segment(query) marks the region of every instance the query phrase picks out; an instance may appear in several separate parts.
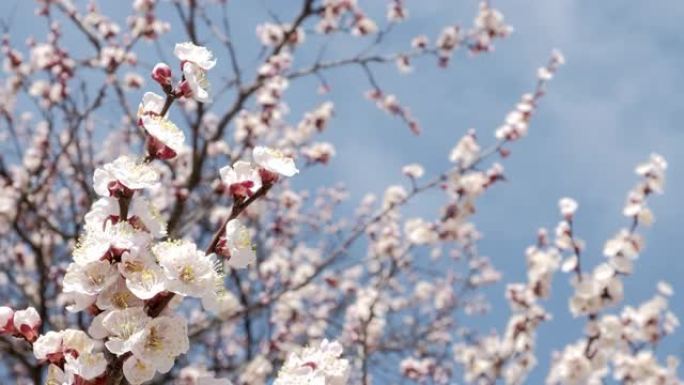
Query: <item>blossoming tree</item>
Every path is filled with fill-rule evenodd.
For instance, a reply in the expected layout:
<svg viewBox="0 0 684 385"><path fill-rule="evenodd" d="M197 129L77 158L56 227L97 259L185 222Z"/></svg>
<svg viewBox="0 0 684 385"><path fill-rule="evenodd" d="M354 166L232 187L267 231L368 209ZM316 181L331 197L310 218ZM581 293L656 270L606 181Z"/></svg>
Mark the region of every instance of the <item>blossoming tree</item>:
<svg viewBox="0 0 684 385"><path fill-rule="evenodd" d="M386 18L372 17L356 0L302 0L293 20L261 23L256 32L263 47L253 72L236 52L228 15L241 10L226 1L172 0L136 0L124 26L101 13L94 4L82 7L67 0L38 0L36 20L47 22L49 33L17 47L7 35L2 42L5 75L1 82L0 237L0 346L3 383L30 384L314 384L319 385L421 383L522 384L542 353L535 350L535 329L551 317L543 307L558 269L568 274L574 289L568 308L586 327L575 343L554 354L547 384L602 384L611 378L623 384L679 384L674 357L660 363L652 350L679 325L667 302L673 290L661 281L653 298L637 307L621 307L623 280L633 272L644 242L638 230L654 220L646 200L662 192L667 162L656 154L637 167L638 183L629 193L623 213L628 224L604 245L605 262L591 268L582 263L583 243L572 224L579 204L567 197L559 201L560 221L554 232L538 231L536 244L527 248L527 282L508 284L505 294L512 313L502 334L481 334L460 324L459 318L487 310L480 288L502 279L492 262L477 253L478 231L471 221L479 197L505 178L502 164L514 142L523 138L549 81L565 59L556 51L537 73L537 83L516 104L485 147L472 129L459 139L439 171L427 171L417 163L403 167L406 183L389 186L382 197L367 196L349 216L335 210L347 198L343 186L326 187L314 194L295 189L289 180L313 167L324 167L335 155L334 145L316 139L333 117L333 104L325 102L294 123L287 114L286 95L289 83L305 78L318 79L322 91L330 91L326 78L337 67L359 67L370 84L367 98L418 134L422 128L406 106L377 84L375 70L396 65L400 71L411 71L413 61L426 57L447 70L451 56L460 52L475 55L491 52L495 42L513 31L489 1L482 2L471 26L446 25L439 37L415 36L408 49L390 54L377 50L409 13L402 0L388 0ZM295 65L296 55L309 49L305 36L370 36L354 56L332 58L322 55L308 67ZM443 206L435 218L403 218L402 207L430 190L443 191ZM172 51L175 58L146 66L135 55L143 41L157 45L163 59ZM172 27L184 30L187 41L168 48L158 39ZM89 49L71 52L64 35L76 33ZM161 20L159 7L175 8L180 20ZM121 121L103 122L105 108L114 104ZM226 49L228 62L220 64L212 51ZM210 84L210 73L221 75L221 84ZM137 91L145 91L140 101L133 101ZM142 90L146 74L153 82ZM173 108L182 119L170 119Z"/></svg>

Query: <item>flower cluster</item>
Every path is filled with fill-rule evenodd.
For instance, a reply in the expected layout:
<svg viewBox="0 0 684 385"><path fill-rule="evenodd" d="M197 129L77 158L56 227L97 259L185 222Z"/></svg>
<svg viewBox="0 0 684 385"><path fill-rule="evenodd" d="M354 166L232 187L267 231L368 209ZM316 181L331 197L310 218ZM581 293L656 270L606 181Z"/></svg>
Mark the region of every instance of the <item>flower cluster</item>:
<svg viewBox="0 0 684 385"><path fill-rule="evenodd" d="M539 230L537 245L531 246L526 250L528 278L527 282L507 285L506 296L512 312L503 335L492 334L482 337L472 344L466 343L457 344L454 349L455 360L465 367L464 380L471 383L494 383L501 377L508 384L522 384L531 370L535 367L537 362L534 350L536 343L536 330L541 322L549 320L550 316L540 304L539 300L549 297L553 274L559 269L560 253L555 247L549 244L546 229Z"/></svg>
<svg viewBox="0 0 684 385"><path fill-rule="evenodd" d="M537 101L544 93L546 83L553 77L559 66L565 63L563 55L558 51L554 51L547 65L538 69L538 81L537 88L534 93L523 95L520 102L516 105L515 109L507 115L504 123L496 130L495 134L496 138L500 140L513 141L519 139L527 134L530 118L534 112Z"/></svg>
<svg viewBox="0 0 684 385"><path fill-rule="evenodd" d="M256 27L256 39L236 39L233 30L253 21L234 17L232 2L134 0L128 17L109 17L94 3L82 7L71 0L38 0L37 17L46 20L46 37L26 38L26 53L14 45L21 40L9 33L0 40L3 61L0 97L0 298L9 305L0 307L0 368L5 382L21 384L46 381L50 385L108 385L158 383L185 385L331 385L392 383L449 384L457 382L523 384L539 361L537 331L551 319L545 301L557 294L557 270L570 274L569 314L586 327L581 338L553 354L547 385L609 384L680 385L677 360L654 351L679 325L670 285L661 281L652 299L615 309L623 301L625 280L634 270L645 243L639 227L655 221L647 199L663 190L667 162L657 154L636 168L640 181L628 195L623 212L629 222L603 245L604 261L588 267L587 249L577 233L579 206L572 198L559 199L560 221L553 232L542 229L521 256L526 269L522 282L506 284L504 294L510 313L503 330L481 334L481 327L463 319L491 311L487 287L503 280L494 259L480 253L481 234L475 217L485 197L508 177L503 167L513 143L525 136L546 89L564 59L557 51L536 73L536 87L521 98L487 144L481 131L465 130L444 157L441 173L413 162L395 171L399 180L359 200L342 184L304 188L291 176L332 163L340 150L326 135L336 114L349 110L331 102L340 83L332 74L358 75L372 103L417 134L422 130L410 108L382 84L389 79L379 69L396 66L401 75L419 75L424 57L446 69L457 53L472 56L491 51L514 30L492 1L481 1L471 26L450 20L432 35L411 36L410 44L386 44L412 16L406 0L386 0L383 8L358 0L304 0L289 21L276 11ZM171 7L188 41L174 46L175 65L147 60L154 52L138 57L139 43L163 49L160 37L170 29L164 7ZM326 97L303 107L307 86ZM417 213L415 200L428 196L429 204ZM87 47L70 50L78 34ZM347 48L327 50L331 38ZM197 42L220 48L221 58ZM294 90L298 100L293 106L286 96ZM154 93L142 90L146 82L158 88ZM121 119L107 122L114 110Z"/></svg>
<svg viewBox="0 0 684 385"><path fill-rule="evenodd" d="M353 36L365 36L377 32L378 28L376 22L367 15L360 7L356 1L342 0L324 0L322 12L320 12L321 18L316 27L316 29L319 33L328 34L348 28Z"/></svg>
<svg viewBox="0 0 684 385"><path fill-rule="evenodd" d="M679 320L668 308L667 298L673 294L672 288L665 282L658 283L658 294L638 307L626 306L620 315L600 314L623 301L623 278L633 273L635 259L643 248L644 239L636 232L639 225L649 225L653 220L653 215L646 205L646 197L655 192L662 194L667 163L661 156L654 154L648 161L637 166L635 171L642 179L629 193L623 214L632 220L630 227L621 229L616 236L606 242L603 253L609 260L595 267L591 273L583 272L579 261L584 243L573 234L572 221L577 205L568 199L560 204L565 213L565 219L558 226L556 243L560 250L568 251L571 255L563 264L563 270L575 272L572 282L575 292L569 303L570 311L576 316L587 315L586 338L565 347L564 351L554 353L553 363L546 382L551 385L592 384L603 384L612 370L613 379L627 383L652 384L658 383L678 385L682 383L676 376L677 360L670 356L666 367L660 365L649 346L654 347L679 325Z"/></svg>
<svg viewBox="0 0 684 385"><path fill-rule="evenodd" d="M323 340L318 347L310 347L305 349L300 353L291 353L279 373L273 385L327 384L325 385L345 385L349 377L351 368L349 362L341 357L343 350L342 346L337 342L330 342L327 340Z"/></svg>
<svg viewBox="0 0 684 385"><path fill-rule="evenodd" d="M479 12L475 17L473 29L469 33L470 37L472 41L469 45L469 49L474 53L490 51L493 50L493 41L498 38L505 38L513 32L513 28L505 23L503 14L499 11L491 7L488 1L480 1Z"/></svg>
<svg viewBox="0 0 684 385"><path fill-rule="evenodd" d="M16 311L9 307L5 306L0 306L0 335L11 335L23 338L28 341L31 342L35 341L38 336L40 328L42 324L42 320L38 312L35 308L29 307L23 310Z"/></svg>
<svg viewBox="0 0 684 385"><path fill-rule="evenodd" d="M145 160L122 156L95 169L92 188L100 197L85 216L85 227L63 279L62 289L71 304L68 309L75 312L86 310L95 315L88 331L93 338L104 341L105 349L120 360L123 373L130 384L139 384L151 380L156 372L165 373L171 370L176 357L187 352L189 348L187 322L184 317L172 314L167 304L174 298L191 297L199 298L206 309L220 312L225 302L234 302L223 288L223 266L212 251L220 249L214 245L206 252L200 251L195 243L188 240L162 239L167 236L166 224L159 211L146 196L146 192L157 189L161 179L159 167L151 161L155 159L165 160L175 157L184 145L184 134L165 115L169 103L180 97L191 97L198 101L206 101L208 97L205 71L214 66L215 60L206 48L184 43L176 46L175 53L182 62L184 78L175 90L170 88L171 82L163 77L170 76L163 65L156 66L152 74L167 92L167 99L152 93L146 93L140 106L139 119L147 134L148 154ZM2 308L3 333L21 335L33 344L33 352L39 360L50 362L49 380L70 384L92 381L104 375L108 364L103 352L94 352L97 343L80 330L51 331L38 337L40 318L34 308L15 312L8 308ZM258 185L272 185L280 175L291 176L298 172L292 159L285 157L278 151L263 147L255 147L253 156L259 169L241 170L245 165L221 172L224 178L232 178L234 183L228 183L235 199L246 197L252 188L242 176L246 171ZM233 218L227 224L222 238L232 267L244 267L254 259L249 230Z"/></svg>
<svg viewBox="0 0 684 385"><path fill-rule="evenodd" d="M67 329L59 332L50 331L38 338L33 345L33 352L36 359L42 362L49 362L48 372L46 384L92 384L104 379L107 361L103 352L94 352L96 343L83 330Z"/></svg>

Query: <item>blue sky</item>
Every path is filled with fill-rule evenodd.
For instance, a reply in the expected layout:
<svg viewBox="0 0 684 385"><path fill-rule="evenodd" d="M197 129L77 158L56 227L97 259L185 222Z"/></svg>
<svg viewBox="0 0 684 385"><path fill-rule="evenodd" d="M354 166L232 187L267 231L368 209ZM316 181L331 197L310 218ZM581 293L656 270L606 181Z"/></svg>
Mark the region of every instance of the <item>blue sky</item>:
<svg viewBox="0 0 684 385"><path fill-rule="evenodd" d="M495 188L481 201L475 221L485 236L479 247L504 273L504 283L525 279L524 248L533 242L538 226L554 227L558 219L557 200L565 195L575 198L580 204L575 231L588 243L585 266L600 263L603 243L628 221L620 215L627 191L637 181L632 167L656 151L669 161L666 194L651 200L657 223L646 231L646 249L637 263L636 274L626 280L627 303L636 304L652 295L660 278L672 282L676 293L670 305L677 315L684 318L684 243L684 215L681 199L684 194L684 130L681 125L684 82L684 2L659 0L646 1L494 0L494 5L503 11L515 31L508 40L498 42L495 53L471 58L459 51L448 70L437 69L433 60L418 61L413 75L399 75L392 65L379 72L378 82L404 102L423 125L424 133L415 138L400 121L387 116L361 97L369 86L358 67L328 73L333 92L323 97L315 93L317 84L309 79L293 86L286 96L292 111L291 122L325 99L335 101L336 115L325 138L336 144L338 155L328 168L315 170L297 182L304 186L343 180L349 187L355 202L367 191L381 193L386 185L403 181L399 169L409 162L421 162L431 175L447 168L447 153L468 128L476 128L483 143L491 141L494 130L523 93L532 89L536 68L546 61L552 48L561 48L567 59L533 119L529 136L510 147L512 155L504 164L509 181ZM393 33L388 49L406 47L411 37L420 34L436 37L442 26L456 22L469 26L477 7L476 1L407 0L411 18ZM573 322L567 308L568 276L560 275L548 306L555 320L539 329L540 364L529 383L539 383L545 375L550 352L580 337L583 323ZM255 62L255 25L266 19L265 9L274 9L285 21L295 12L298 1L231 0L236 43L245 67ZM19 42L29 35L44 36L43 28L22 21L32 19L33 2L21 1L15 19L13 40ZM489 290L495 308L482 324L501 329L509 312L501 297L503 284ZM328 46L329 59L355 52L366 43L342 38ZM679 333L659 348L659 354L672 353L684 358L684 344ZM427 199L408 208L410 214L430 216L437 207ZM373 15L384 15L385 0L360 1ZM119 1L100 1L101 6L119 17L128 12ZM169 53L178 36L176 31L161 39ZM178 29L176 17L166 3L162 14ZM317 51L296 58L295 66L310 63ZM67 36L77 52L89 49L79 41ZM16 1L0 1L0 13L5 13ZM144 44L136 51L145 59Z"/></svg>

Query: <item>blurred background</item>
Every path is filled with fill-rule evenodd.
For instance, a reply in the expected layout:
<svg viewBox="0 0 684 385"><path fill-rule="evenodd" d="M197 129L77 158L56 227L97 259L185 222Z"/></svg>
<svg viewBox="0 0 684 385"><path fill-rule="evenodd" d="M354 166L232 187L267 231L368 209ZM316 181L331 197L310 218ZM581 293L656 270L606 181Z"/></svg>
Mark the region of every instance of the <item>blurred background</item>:
<svg viewBox="0 0 684 385"><path fill-rule="evenodd" d="M620 214L628 191L637 180L632 168L655 151L665 157L669 164L665 196L654 196L650 204L657 218L652 228L643 230L647 245L636 265L635 274L625 281L626 304L636 305L652 296L659 280L669 281L676 291L670 307L680 317L684 316L684 152L684 131L681 117L684 105L684 2L663 0L643 1L500 0L491 2L516 30L509 38L497 41L495 53L474 56L458 51L447 69L438 68L433 57L417 60L412 74L402 75L392 64L377 69L376 78L385 91L394 93L419 121L424 131L416 138L401 121L379 110L363 96L370 87L360 67L337 70L326 74L332 92L322 95L317 92L318 82L313 78L294 83L285 95L293 121L326 99L335 102L335 116L323 138L335 144L337 155L327 167L313 168L293 181L296 187L311 187L343 181L351 192L350 209L369 191L380 195L389 184L406 183L400 167L413 162L424 164L428 177L448 169L448 152L468 128L475 128L483 146L494 141L493 133L523 93L533 90L537 68L545 63L554 47L563 51L567 62L553 80L532 121L529 136L508 147L513 152L504 164L508 181L497 186L480 200L475 221L484 236L479 248L504 274L503 282L486 289L493 306L491 314L473 319L483 331L504 328L509 310L502 294L506 283L525 280L524 249L535 242L538 227L553 228L559 219L557 200L567 195L580 202L576 222L576 234L588 243L582 264L593 266L603 260L602 250L604 242L629 221ZM423 33L434 39L446 24L470 25L477 10L477 1L406 0L410 19L396 27L383 43L385 52L408 48L412 37ZM292 0L230 0L234 39L242 66L253 73L261 49L255 33L256 26L276 15L282 20L291 20L300 3ZM546 306L555 319L539 329L539 364L527 382L541 384L549 368L550 353L581 337L583 322L574 322L566 304L571 291L568 275L557 274L551 299ZM0 2L0 12L10 24L10 40L18 47L31 35L42 41L48 28L34 14L34 1L4 0ZM150 67L157 61L159 48L170 58L173 45L183 36L172 5L160 2L159 17L171 23L172 31L162 36L158 47L142 41L135 51L144 67ZM359 51L360 42L342 38L327 45L326 58L342 57ZM123 24L131 9L127 1L97 1L104 13ZM407 216L434 216L439 202L425 196L408 207ZM684 344L681 331L658 348L658 355L675 354L684 360ZM369 14L382 21L386 8L385 0L360 1ZM75 56L89 48L80 36L66 34L63 41ZM319 50L310 49L297 55L295 66L313 63ZM111 115L101 117L116 122L121 119L113 99L100 111ZM219 67L210 76L229 76L226 55L219 53ZM145 87L156 86L150 81L138 92L130 93L130 103L136 105ZM315 36L307 44L317 45Z"/></svg>

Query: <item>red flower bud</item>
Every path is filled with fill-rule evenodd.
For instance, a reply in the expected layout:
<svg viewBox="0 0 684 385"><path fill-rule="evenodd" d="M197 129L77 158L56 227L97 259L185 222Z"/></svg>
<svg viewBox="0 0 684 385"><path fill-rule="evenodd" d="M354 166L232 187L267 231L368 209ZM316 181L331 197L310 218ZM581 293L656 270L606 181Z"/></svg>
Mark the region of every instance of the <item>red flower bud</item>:
<svg viewBox="0 0 684 385"><path fill-rule="evenodd" d="M155 65L152 71L151 76L156 82L163 86L167 86L171 84L172 78L171 80L172 74L171 68L167 64L163 63L159 63Z"/></svg>

